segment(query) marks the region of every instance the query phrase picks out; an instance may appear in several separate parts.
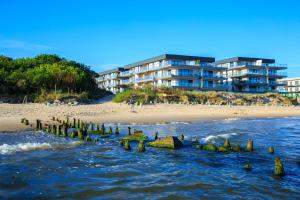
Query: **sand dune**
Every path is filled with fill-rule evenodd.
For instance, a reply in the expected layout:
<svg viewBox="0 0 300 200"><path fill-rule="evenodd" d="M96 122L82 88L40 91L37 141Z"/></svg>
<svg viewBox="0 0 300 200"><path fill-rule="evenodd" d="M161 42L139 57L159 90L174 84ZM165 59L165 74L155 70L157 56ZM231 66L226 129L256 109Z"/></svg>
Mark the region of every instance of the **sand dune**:
<svg viewBox="0 0 300 200"><path fill-rule="evenodd" d="M262 117L275 117L296 116L300 116L300 107L286 107L264 106L234 106L236 107L220 106L194 105L168 104L147 105L141 106L135 106L133 113L127 104L118 104L110 102L105 102L89 105L69 106L65 105L59 106L48 106L41 104L0 104L0 131L10 131L21 130L27 128L20 123L21 118L25 117L32 121L38 118L45 122L51 122L50 119L53 116L62 118L67 116L72 117L79 118L86 121L102 122L139 123L169 122L174 121L196 121L216 119L233 118Z"/></svg>

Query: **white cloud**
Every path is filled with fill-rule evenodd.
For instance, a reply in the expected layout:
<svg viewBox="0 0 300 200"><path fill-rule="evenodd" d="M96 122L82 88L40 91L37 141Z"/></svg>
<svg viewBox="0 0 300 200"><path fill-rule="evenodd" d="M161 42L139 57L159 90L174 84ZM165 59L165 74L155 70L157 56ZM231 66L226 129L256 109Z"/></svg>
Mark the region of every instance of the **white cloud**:
<svg viewBox="0 0 300 200"><path fill-rule="evenodd" d="M53 47L45 45L32 43L23 41L15 40L0 40L0 48L11 49L23 50L30 51L41 51L53 49Z"/></svg>

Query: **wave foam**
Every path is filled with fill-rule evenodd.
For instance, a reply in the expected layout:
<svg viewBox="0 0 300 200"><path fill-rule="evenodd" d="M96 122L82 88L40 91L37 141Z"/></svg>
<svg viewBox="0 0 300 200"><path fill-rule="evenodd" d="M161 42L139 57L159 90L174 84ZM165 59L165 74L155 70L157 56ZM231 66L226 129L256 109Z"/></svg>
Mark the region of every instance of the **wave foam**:
<svg viewBox="0 0 300 200"><path fill-rule="evenodd" d="M22 151L27 151L41 149L46 149L51 148L51 144L47 143L21 143L12 145L6 144L4 144L0 146L0 154L4 155L5 154L10 154Z"/></svg>
<svg viewBox="0 0 300 200"><path fill-rule="evenodd" d="M238 134L236 133L225 133L227 134L212 135L206 136L208 137L202 138L200 140L201 142L206 143L210 142L214 143L216 139L222 138L224 139L228 139L232 136L234 136Z"/></svg>

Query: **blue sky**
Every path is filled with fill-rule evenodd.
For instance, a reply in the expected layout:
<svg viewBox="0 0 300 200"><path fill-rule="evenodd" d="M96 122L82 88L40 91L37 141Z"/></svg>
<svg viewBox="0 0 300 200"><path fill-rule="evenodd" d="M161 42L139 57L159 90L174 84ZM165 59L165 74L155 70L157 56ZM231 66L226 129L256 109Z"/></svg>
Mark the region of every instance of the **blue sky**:
<svg viewBox="0 0 300 200"><path fill-rule="evenodd" d="M71 59L90 65L93 70L99 71L121 65L128 64L146 58L166 53L206 56L212 56L220 59L237 56L246 56L274 58L280 63L289 64L288 75L292 77L300 76L300 1L294 0L209 0L205 1L197 0L102 0L96 1L54 0L10 0L0 2L0 53L14 58L34 56L41 53L54 53L66 58Z"/></svg>

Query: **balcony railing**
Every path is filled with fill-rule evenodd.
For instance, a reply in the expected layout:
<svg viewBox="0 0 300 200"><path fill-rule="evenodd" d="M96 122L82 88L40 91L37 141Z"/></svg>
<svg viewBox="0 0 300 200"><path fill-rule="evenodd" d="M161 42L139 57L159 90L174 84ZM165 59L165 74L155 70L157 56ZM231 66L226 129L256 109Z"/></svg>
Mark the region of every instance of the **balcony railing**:
<svg viewBox="0 0 300 200"><path fill-rule="evenodd" d="M238 63L230 64L229 67L230 68L240 67L245 66L250 66L265 67L278 67L287 68L287 64L273 63L261 63L261 64L254 62L239 62Z"/></svg>
<svg viewBox="0 0 300 200"><path fill-rule="evenodd" d="M119 76L118 74L119 77L128 76L132 74L130 71L123 71L121 72L120 72Z"/></svg>

